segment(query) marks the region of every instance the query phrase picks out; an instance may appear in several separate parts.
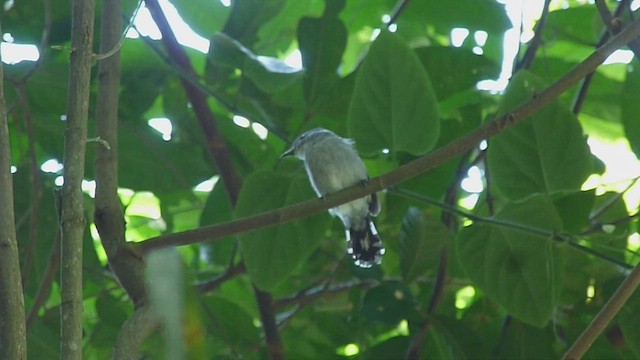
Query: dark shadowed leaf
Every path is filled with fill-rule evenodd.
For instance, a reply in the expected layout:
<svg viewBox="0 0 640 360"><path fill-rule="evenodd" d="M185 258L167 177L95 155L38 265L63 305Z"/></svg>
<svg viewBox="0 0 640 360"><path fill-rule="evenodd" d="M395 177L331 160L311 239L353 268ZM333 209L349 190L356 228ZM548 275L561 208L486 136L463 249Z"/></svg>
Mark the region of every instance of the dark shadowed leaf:
<svg viewBox="0 0 640 360"><path fill-rule="evenodd" d="M493 217L498 223L476 223L463 229L456 238L460 263L475 286L481 288L492 300L501 305L513 316L527 323L537 326L544 326L553 314L556 305L559 300L563 263L563 252L550 237L535 233L536 230L555 232L562 230L561 219L547 196L539 195L529 198L521 203L508 203ZM525 227L525 229L518 229L500 223L507 223ZM534 229L529 232L526 228Z"/></svg>
<svg viewBox="0 0 640 360"><path fill-rule="evenodd" d="M303 220L242 234L240 236L241 249L248 273L255 285L264 290L272 289L282 282L307 259L320 243L329 217L325 214L320 214ZM236 207L236 217L239 218L275 209L295 203L315 198L306 178L302 176L292 176L271 171L257 171L245 179Z"/></svg>
<svg viewBox="0 0 640 360"><path fill-rule="evenodd" d="M424 275L430 270L434 270L437 266L440 256L442 247L449 241L449 233L439 219L424 213L419 209L415 207L411 207L407 212L402 223L402 227L400 235L400 265L404 282L410 282L418 276Z"/></svg>
<svg viewBox="0 0 640 360"><path fill-rule="evenodd" d="M557 100L522 122L492 138L489 142L488 159L492 181L501 194L512 200L520 200L536 193L544 193L551 194L558 191L571 190L578 190L593 170L592 156L581 127L575 116ZM520 71L511 81L499 110L500 113L505 113L531 98L543 86L535 76L525 71Z"/></svg>
<svg viewBox="0 0 640 360"><path fill-rule="evenodd" d="M398 36L388 32L382 32L373 44L367 56L357 74L355 87L349 111L349 132L356 140L359 150L365 154L380 153L384 148L395 152L401 151L416 155L427 153L435 144L440 132L440 127L436 97L428 75L416 55Z"/></svg>

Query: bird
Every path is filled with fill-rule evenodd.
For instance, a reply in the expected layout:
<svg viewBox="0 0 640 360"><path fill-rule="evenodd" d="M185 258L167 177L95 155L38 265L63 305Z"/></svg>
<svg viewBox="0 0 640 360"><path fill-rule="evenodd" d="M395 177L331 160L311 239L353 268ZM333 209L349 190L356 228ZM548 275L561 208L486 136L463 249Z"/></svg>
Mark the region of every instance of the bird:
<svg viewBox="0 0 640 360"><path fill-rule="evenodd" d="M314 128L303 133L296 138L288 149L281 154L280 158L293 156L303 161L310 182L318 197L325 197L330 194L357 184L367 184L369 177L366 167L354 147L355 141L341 137L329 130L322 128ZM363 268L370 268L374 265L380 265L385 251L380 237L372 220L380 211L380 203L376 193L363 197L328 210L331 215L339 218L345 227L347 246L347 253L351 255L356 265Z"/></svg>

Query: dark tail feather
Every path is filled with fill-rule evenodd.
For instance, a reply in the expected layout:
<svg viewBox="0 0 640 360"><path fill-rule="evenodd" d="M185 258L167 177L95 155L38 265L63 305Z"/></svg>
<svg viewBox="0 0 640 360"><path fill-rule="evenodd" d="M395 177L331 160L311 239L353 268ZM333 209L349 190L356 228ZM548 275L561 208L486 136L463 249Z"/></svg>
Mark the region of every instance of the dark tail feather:
<svg viewBox="0 0 640 360"><path fill-rule="evenodd" d="M374 264L378 265L381 264L382 256L385 252L385 251L380 238L374 225L370 218L366 218L366 226L362 230L349 229L346 231L347 239L347 252L352 255L356 265L365 268L371 268Z"/></svg>

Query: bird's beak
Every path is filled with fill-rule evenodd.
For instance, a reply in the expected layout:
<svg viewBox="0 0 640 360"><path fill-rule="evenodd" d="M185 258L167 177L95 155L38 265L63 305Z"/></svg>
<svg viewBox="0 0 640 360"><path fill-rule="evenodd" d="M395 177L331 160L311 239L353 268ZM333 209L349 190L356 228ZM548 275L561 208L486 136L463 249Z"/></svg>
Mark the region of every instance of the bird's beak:
<svg viewBox="0 0 640 360"><path fill-rule="evenodd" d="M280 155L280 159L284 158L285 157L294 155L294 149L295 148L291 147L288 149Z"/></svg>

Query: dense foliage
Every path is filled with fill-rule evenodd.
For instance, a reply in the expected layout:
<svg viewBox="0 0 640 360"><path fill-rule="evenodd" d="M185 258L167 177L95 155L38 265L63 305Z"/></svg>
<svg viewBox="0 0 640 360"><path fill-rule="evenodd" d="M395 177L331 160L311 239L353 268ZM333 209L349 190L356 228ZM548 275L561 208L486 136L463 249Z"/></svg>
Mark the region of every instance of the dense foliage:
<svg viewBox="0 0 640 360"><path fill-rule="evenodd" d="M358 269L345 252L344 227L325 212L293 222L147 254L147 294L165 326L152 334L139 351L153 359L186 352L188 358L262 358L278 356L277 347L291 359L362 358L400 358L417 354L421 358L558 358L568 349L639 261L637 225L638 193L631 162L626 178L608 179L609 165L592 154L593 143L640 156L640 74L637 60L600 66L589 82L578 84L530 117L430 171L379 193L383 206L376 223L387 250L381 267ZM122 42L119 118L119 193L124 209L127 242L139 242L256 214L315 198L301 162L278 156L300 132L319 126L353 139L373 178L383 175L466 134L534 97L593 52L607 32L602 13L586 1L552 1L531 40L522 44L505 92L480 90L477 82L499 78L504 55L503 38L512 25L502 4L492 0L422 1L372 0L231 0L230 7L217 0L172 0L179 14L196 33L211 40L208 54L185 47L194 75L182 67L162 41L138 36ZM14 174L15 208L27 321L29 359L51 359L60 356L59 233L55 194L62 170L40 165L62 162L68 86L71 8L57 3L44 12L42 0L12 1L1 13L2 30L16 43L39 44L46 33L38 63L26 61L4 66ZM96 147L109 146L99 139L87 140L84 261L84 359L110 358L120 329L135 310L132 302L112 271L94 224L94 197L91 187L97 165L93 160ZM586 354L586 358L640 358L640 296L637 292ZM212 158L211 141L184 82L202 91L241 186L236 200L221 178L228 169ZM278 334L268 324L253 286L269 294ZM98 75L93 77L89 132L93 138ZM608 1L611 10L622 6L621 21L630 23L629 1ZM452 29L468 29L468 35L458 47L452 45ZM150 127L160 118L170 119L170 136ZM283 61L299 48L303 70ZM129 19L139 4L125 0L123 17ZM102 35L96 29L95 52Z"/></svg>

